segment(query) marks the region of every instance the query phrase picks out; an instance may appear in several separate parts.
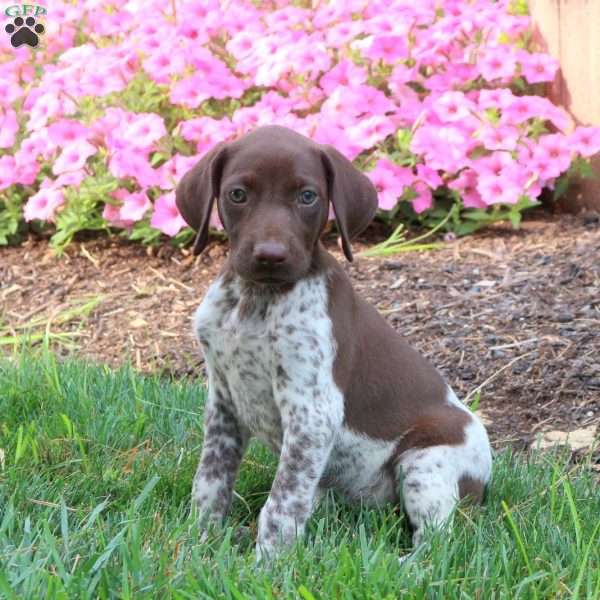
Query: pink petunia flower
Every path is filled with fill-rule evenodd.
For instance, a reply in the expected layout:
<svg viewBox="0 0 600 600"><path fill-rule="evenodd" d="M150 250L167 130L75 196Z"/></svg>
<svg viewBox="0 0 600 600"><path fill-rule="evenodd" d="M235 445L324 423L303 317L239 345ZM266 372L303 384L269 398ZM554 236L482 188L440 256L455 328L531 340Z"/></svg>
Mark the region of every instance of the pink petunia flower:
<svg viewBox="0 0 600 600"><path fill-rule="evenodd" d="M355 114L359 115L364 113L371 114L384 114L396 111L396 105L381 91L370 85L361 85L354 88L347 89L350 93L346 95L349 108L355 111Z"/></svg>
<svg viewBox="0 0 600 600"><path fill-rule="evenodd" d="M41 166L37 161L36 157L29 154L22 149L14 154L14 163L15 167L14 178L14 183L19 183L23 185L32 185L35 181L40 171Z"/></svg>
<svg viewBox="0 0 600 600"><path fill-rule="evenodd" d="M175 236L182 228L186 226L186 223L180 214L175 203L175 192L170 192L157 198L154 204L154 211L151 218L151 226L170 236Z"/></svg>
<svg viewBox="0 0 600 600"><path fill-rule="evenodd" d="M572 150L584 157L590 157L600 152L600 127L579 127L570 135L568 143Z"/></svg>
<svg viewBox="0 0 600 600"><path fill-rule="evenodd" d="M14 157L9 155L0 156L0 190L3 190L17 182L18 178L16 175L16 162Z"/></svg>
<svg viewBox="0 0 600 600"><path fill-rule="evenodd" d="M117 107L108 107L103 116L95 121L92 126L96 135L101 136L108 136L114 133L114 131L127 126L133 123L137 117L136 113L130 112Z"/></svg>
<svg viewBox="0 0 600 600"><path fill-rule="evenodd" d="M56 95L49 93L39 96L28 116L27 125L27 130L32 131L44 127L50 118L57 116L61 113L62 109L61 103Z"/></svg>
<svg viewBox="0 0 600 600"><path fill-rule="evenodd" d="M235 126L230 120L226 118L218 120L207 117L200 117L187 121L182 121L179 125L183 139L196 144L196 149L199 153L206 152L211 149L214 145L225 140L230 137L235 133Z"/></svg>
<svg viewBox="0 0 600 600"><path fill-rule="evenodd" d="M515 165L515 162L508 152L496 151L471 162L471 166L480 176L485 175L498 176Z"/></svg>
<svg viewBox="0 0 600 600"><path fill-rule="evenodd" d="M62 119L52 124L48 127L48 135L52 143L57 146L63 147L74 142L81 140L86 140L91 137L92 131L81 123L75 120L67 119Z"/></svg>
<svg viewBox="0 0 600 600"><path fill-rule="evenodd" d="M6 106L11 105L15 100L19 98L23 95L23 91L21 87L16 82L10 81L6 81L0 80L0 106Z"/></svg>
<svg viewBox="0 0 600 600"><path fill-rule="evenodd" d="M411 200L413 208L417 213L421 213L429 209L433 206L433 196L431 190L425 183L421 182L416 182L413 187L417 193L417 196Z"/></svg>
<svg viewBox="0 0 600 600"><path fill-rule="evenodd" d="M152 205L145 192L140 192L129 193L121 197L123 203L121 207L120 214L121 218L133 222L141 220Z"/></svg>
<svg viewBox="0 0 600 600"><path fill-rule="evenodd" d="M561 134L549 134L541 137L537 146L533 147L531 167L538 174L541 179L549 179L557 177L568 169L572 160L572 150L569 143L569 138Z"/></svg>
<svg viewBox="0 0 600 600"><path fill-rule="evenodd" d="M46 128L43 128L31 133L27 138L23 139L17 154L21 154L29 160L34 160L40 155L47 160L53 156L56 148L49 138Z"/></svg>
<svg viewBox="0 0 600 600"><path fill-rule="evenodd" d="M414 180L414 175L410 169L399 166L386 159L379 159L374 169L366 173L378 192L378 204L381 209L386 210L390 210L395 207L399 198L409 186L413 184Z"/></svg>
<svg viewBox="0 0 600 600"><path fill-rule="evenodd" d="M475 109L474 103L467 99L463 92L451 91L443 94L432 103L432 110L442 122L451 122L460 121L470 116Z"/></svg>
<svg viewBox="0 0 600 600"><path fill-rule="evenodd" d="M104 206L102 214L102 218L112 225L116 227L126 228L130 227L132 223L129 221L121 218L121 207L107 202Z"/></svg>
<svg viewBox="0 0 600 600"><path fill-rule="evenodd" d="M432 169L453 172L470 165L469 153L477 144L463 126L452 125L442 126L434 124L427 124L417 129L413 136L410 148L413 153L423 156L426 162Z"/></svg>
<svg viewBox="0 0 600 600"><path fill-rule="evenodd" d="M407 88L406 84L418 80L419 78L418 70L414 67L409 67L402 63L395 66L391 74L387 79L387 84L391 92L395 95L397 95Z"/></svg>
<svg viewBox="0 0 600 600"><path fill-rule="evenodd" d="M387 117L378 115L374 115L360 120L357 124L346 129L349 138L353 142L365 149L369 148L382 141L389 135L395 132L396 128L395 124Z"/></svg>
<svg viewBox="0 0 600 600"><path fill-rule="evenodd" d="M491 125L486 125L480 132L478 136L485 148L489 150L505 150L512 151L516 149L517 143L521 133L514 127L506 125L495 127Z"/></svg>
<svg viewBox="0 0 600 600"><path fill-rule="evenodd" d="M159 168L161 178L159 186L161 189L168 190L174 189L182 177L200 160L201 156L200 154L195 156L188 157L180 154L176 154Z"/></svg>
<svg viewBox="0 0 600 600"><path fill-rule="evenodd" d="M54 182L52 186L56 188L69 186L78 188L85 178L88 177L88 173L84 169L80 169L82 170L71 171L61 174Z"/></svg>
<svg viewBox="0 0 600 600"><path fill-rule="evenodd" d="M343 22L337 23L326 30L326 43L330 46L338 48L348 43L363 31L360 21L351 21L349 22Z"/></svg>
<svg viewBox="0 0 600 600"><path fill-rule="evenodd" d="M163 119L159 115L152 113L144 113L136 117L132 123L127 126L123 134L123 138L130 147L145 150L149 150L157 140L166 135L166 128Z"/></svg>
<svg viewBox="0 0 600 600"><path fill-rule="evenodd" d="M97 62L85 70L81 77L80 84L82 89L86 95L95 96L102 96L123 90L127 84L121 73L112 65L104 64L98 65Z"/></svg>
<svg viewBox="0 0 600 600"><path fill-rule="evenodd" d="M231 53L238 61L243 59L251 55L256 41L256 36L254 32L246 31L241 31L236 34L227 42L226 47L227 51Z"/></svg>
<svg viewBox="0 0 600 600"><path fill-rule="evenodd" d="M424 110L423 104L417 93L407 85L395 85L392 89L393 96L395 100L399 105L395 115L398 120L397 123L398 127L411 127L417 121Z"/></svg>
<svg viewBox="0 0 600 600"><path fill-rule="evenodd" d="M368 48L363 51L364 56L374 61L379 60L389 63L395 63L396 61L408 59L409 54L405 36L391 35L377 36Z"/></svg>
<svg viewBox="0 0 600 600"><path fill-rule="evenodd" d="M173 86L170 96L170 99L173 104L181 104L189 108L196 108L211 96L211 92L207 88L205 81L205 77L197 74L179 81Z"/></svg>
<svg viewBox="0 0 600 600"><path fill-rule="evenodd" d="M119 150L114 153L109 162L109 171L117 178L124 178L131 177L136 179L141 188L145 188L160 184L160 173L149 164L146 154L139 152L134 152L126 150Z"/></svg>
<svg viewBox="0 0 600 600"><path fill-rule="evenodd" d="M418 164L416 168L417 172L416 178L434 190L443 184L442 179L436 171L426 165Z"/></svg>
<svg viewBox="0 0 600 600"><path fill-rule="evenodd" d="M513 125L520 124L538 115L538 108L539 104L536 101L535 97L527 96L523 96L519 97L514 97L510 103L502 109L501 123L504 123Z"/></svg>
<svg viewBox="0 0 600 600"><path fill-rule="evenodd" d="M549 82L553 81L558 70L559 66L559 62L548 54L540 53L530 53L522 51L519 61L521 65L521 70L522 74L529 83Z"/></svg>
<svg viewBox="0 0 600 600"><path fill-rule="evenodd" d="M186 65L185 55L181 52L173 51L173 49L160 49L155 52L143 62L144 68L150 75L155 82L163 84L168 83L174 75L182 73Z"/></svg>
<svg viewBox="0 0 600 600"><path fill-rule="evenodd" d="M61 206L64 202L64 195L61 190L50 187L44 187L34 195L30 197L24 208L24 216L26 221L30 221L36 219L49 221L53 220L57 208Z"/></svg>
<svg viewBox="0 0 600 600"><path fill-rule="evenodd" d="M331 69L320 79L319 84L324 91L328 94L332 92L339 86L345 86L350 87L364 84L367 79L367 74L365 69L346 59L341 61Z"/></svg>
<svg viewBox="0 0 600 600"><path fill-rule="evenodd" d="M13 146L19 127L17 119L16 112L10 108L4 111L0 107L0 148L9 148Z"/></svg>
<svg viewBox="0 0 600 600"><path fill-rule="evenodd" d="M488 205L500 203L509 204L516 204L523 193L521 186L507 176L502 174L498 175L486 174L479 177L477 189L481 195L483 201Z"/></svg>
<svg viewBox="0 0 600 600"><path fill-rule="evenodd" d="M93 145L84 140L69 143L63 150L53 165L52 171L55 175L59 175L65 172L79 170L83 168L88 158L97 152L97 148Z"/></svg>
<svg viewBox="0 0 600 600"><path fill-rule="evenodd" d="M323 144L331 144L349 160L353 160L363 149L362 147L351 140L344 129L335 123L336 122L326 117L320 116L317 121L317 125L312 134L312 139L318 143Z"/></svg>
<svg viewBox="0 0 600 600"><path fill-rule="evenodd" d="M499 47L497 48L488 48L477 64L480 74L488 81L492 81L498 79L507 79L513 77L515 73L517 64L515 55L506 47Z"/></svg>
<svg viewBox="0 0 600 600"><path fill-rule="evenodd" d="M210 40L206 27L204 27L202 22L196 22L192 20L187 20L177 28L177 35L196 44L204 44Z"/></svg>
<svg viewBox="0 0 600 600"><path fill-rule="evenodd" d="M457 191L460 192L463 204L466 208L486 208L487 204L483 200L477 188L477 174L473 171L469 169L464 169L456 179L448 183L448 187Z"/></svg>
<svg viewBox="0 0 600 600"><path fill-rule="evenodd" d="M537 118L543 120L548 120L557 128L562 131L568 130L570 123L570 119L563 109L555 105L547 98L536 96L524 96L520 97L515 97L513 101L503 110L500 123L515 124L531 118Z"/></svg>
<svg viewBox="0 0 600 600"><path fill-rule="evenodd" d="M298 48L293 52L293 58L297 72L303 74L309 79L314 81L320 73L329 71L331 67L331 58L326 48L320 39L314 39L318 37L314 35L306 38L304 47ZM311 43L311 38L315 42Z"/></svg>
<svg viewBox="0 0 600 600"><path fill-rule="evenodd" d="M495 89L482 89L479 93L478 104L481 110L485 110L495 108L502 109L510 105L513 101L515 97L509 88L497 88Z"/></svg>

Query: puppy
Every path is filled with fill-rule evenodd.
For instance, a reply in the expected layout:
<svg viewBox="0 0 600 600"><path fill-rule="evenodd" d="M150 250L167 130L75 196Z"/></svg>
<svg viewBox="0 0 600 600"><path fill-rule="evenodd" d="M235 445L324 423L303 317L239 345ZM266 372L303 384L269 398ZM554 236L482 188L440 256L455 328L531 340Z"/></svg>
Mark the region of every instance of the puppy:
<svg viewBox="0 0 600 600"><path fill-rule="evenodd" d="M272 556L304 531L319 492L333 487L349 499L374 503L401 502L412 526L414 544L420 543L426 525L443 525L461 497L481 501L491 474L491 454L485 428L458 399L433 366L408 345L375 310L355 294L346 273L318 240L333 208L346 258L352 260L350 241L366 227L377 209L377 193L370 181L333 147L320 145L286 128L268 125L233 142L216 145L182 180L176 192L177 205L186 222L197 230L193 252L200 253L207 243L209 221L214 201L232 247L219 277L211 286L195 315L194 328L206 360L208 384L203 451L193 485L193 498L203 522L224 520L230 505L236 474L249 439L256 436L280 457L275 479L258 521L257 557Z"/></svg>

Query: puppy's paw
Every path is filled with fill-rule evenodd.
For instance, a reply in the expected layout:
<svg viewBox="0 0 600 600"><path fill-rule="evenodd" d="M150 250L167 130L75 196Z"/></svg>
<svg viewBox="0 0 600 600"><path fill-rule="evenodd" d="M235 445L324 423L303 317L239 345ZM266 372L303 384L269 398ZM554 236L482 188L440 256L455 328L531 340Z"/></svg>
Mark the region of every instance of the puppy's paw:
<svg viewBox="0 0 600 600"><path fill-rule="evenodd" d="M199 541L202 544L207 544L210 540L220 536L222 534L223 528L222 523L220 522L209 519L198 519Z"/></svg>
<svg viewBox="0 0 600 600"><path fill-rule="evenodd" d="M269 555L267 551L262 548L258 543L255 548L255 564L257 565L264 566L268 564L269 560Z"/></svg>
<svg viewBox="0 0 600 600"><path fill-rule="evenodd" d="M302 531L298 528L296 520L292 517L272 512L268 504L266 504L261 512L258 525L257 546L262 549L263 554L268 554L272 556L278 553L281 549L292 545L298 535L302 535Z"/></svg>
<svg viewBox="0 0 600 600"><path fill-rule="evenodd" d="M256 557L255 561L257 565L267 565L273 561L280 554L284 544L281 539L274 536L260 536L260 530L256 543L256 549L255 551Z"/></svg>

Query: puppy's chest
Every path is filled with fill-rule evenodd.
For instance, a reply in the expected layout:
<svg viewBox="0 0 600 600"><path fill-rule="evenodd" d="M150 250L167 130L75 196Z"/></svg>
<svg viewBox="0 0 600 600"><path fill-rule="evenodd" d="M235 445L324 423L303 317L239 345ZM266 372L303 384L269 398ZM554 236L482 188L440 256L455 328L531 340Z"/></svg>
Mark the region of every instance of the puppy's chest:
<svg viewBox="0 0 600 600"><path fill-rule="evenodd" d="M319 386L323 384L323 363L326 355L332 355L331 323L328 314L325 282L317 279L297 283L291 291L284 294L258 294L246 292L239 282L224 283L219 279L210 288L195 317L195 331L205 354L212 385L222 388L223 395L231 400L238 419L249 431L276 451L280 449L282 434L282 411L308 403Z"/></svg>

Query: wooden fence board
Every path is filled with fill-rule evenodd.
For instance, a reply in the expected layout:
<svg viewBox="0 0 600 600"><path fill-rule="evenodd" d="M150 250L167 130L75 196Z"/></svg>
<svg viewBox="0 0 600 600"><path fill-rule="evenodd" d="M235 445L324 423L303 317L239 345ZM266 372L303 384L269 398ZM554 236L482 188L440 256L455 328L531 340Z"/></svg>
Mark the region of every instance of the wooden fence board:
<svg viewBox="0 0 600 600"><path fill-rule="evenodd" d="M536 37L542 48L560 60L561 68L555 81L547 89L548 96L556 103L562 105L571 116L575 124L600 126L600 0L529 0L530 8L536 27ZM600 155L592 160L597 176L595 180L580 181L574 187L566 203L572 203L577 208L594 208L600 211Z"/></svg>

